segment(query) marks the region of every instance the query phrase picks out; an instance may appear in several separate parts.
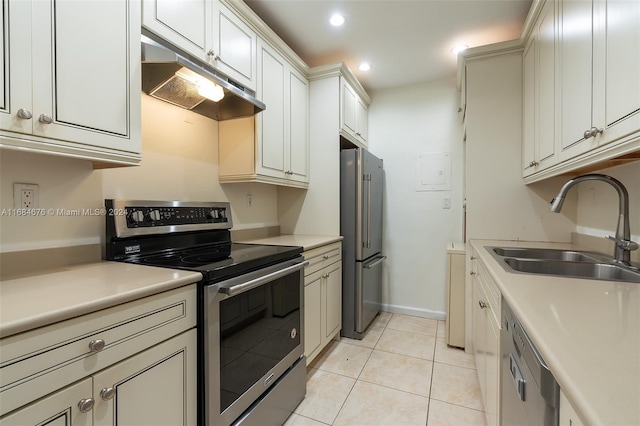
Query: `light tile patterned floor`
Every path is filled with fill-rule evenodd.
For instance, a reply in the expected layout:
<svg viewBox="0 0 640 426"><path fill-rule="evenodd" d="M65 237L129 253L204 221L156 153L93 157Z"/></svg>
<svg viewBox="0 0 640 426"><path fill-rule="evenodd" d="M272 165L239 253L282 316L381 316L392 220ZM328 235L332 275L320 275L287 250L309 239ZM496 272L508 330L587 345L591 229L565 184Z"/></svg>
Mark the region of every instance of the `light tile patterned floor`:
<svg viewBox="0 0 640 426"><path fill-rule="evenodd" d="M383 313L374 320L363 340L342 338L338 341L332 341L307 369L307 395L284 426L315 426L330 425L353 426L437 426L441 425L470 426L486 426L485 418L473 356L459 349L447 347L445 340L444 322L398 314Z"/></svg>

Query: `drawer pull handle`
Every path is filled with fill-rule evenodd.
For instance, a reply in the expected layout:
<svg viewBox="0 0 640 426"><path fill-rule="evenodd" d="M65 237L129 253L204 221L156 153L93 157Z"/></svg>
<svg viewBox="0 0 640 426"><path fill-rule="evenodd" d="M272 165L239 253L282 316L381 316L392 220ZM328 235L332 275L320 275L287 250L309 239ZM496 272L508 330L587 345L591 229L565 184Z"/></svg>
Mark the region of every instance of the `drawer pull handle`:
<svg viewBox="0 0 640 426"><path fill-rule="evenodd" d="M99 352L103 350L106 345L105 341L101 339L94 339L96 340L92 340L89 344L89 349L93 352Z"/></svg>
<svg viewBox="0 0 640 426"><path fill-rule="evenodd" d="M107 387L109 388L104 388L100 391L100 395L103 400L106 401L111 400L115 395L116 391L114 387Z"/></svg>
<svg viewBox="0 0 640 426"><path fill-rule="evenodd" d="M95 401L93 398L86 398L79 401L78 406L79 410L83 413L87 413L91 411L94 407Z"/></svg>

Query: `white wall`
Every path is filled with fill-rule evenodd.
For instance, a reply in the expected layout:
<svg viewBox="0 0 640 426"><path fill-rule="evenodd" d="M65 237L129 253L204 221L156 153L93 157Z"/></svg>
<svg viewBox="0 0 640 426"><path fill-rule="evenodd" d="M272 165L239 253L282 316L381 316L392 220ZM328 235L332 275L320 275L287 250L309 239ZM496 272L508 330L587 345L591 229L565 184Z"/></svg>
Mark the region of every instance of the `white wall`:
<svg viewBox="0 0 640 426"><path fill-rule="evenodd" d="M577 232L602 238L606 235L614 235L617 224L619 208L618 195L614 188L607 184L596 181L587 181L579 184L570 191L577 191L578 195L577 220ZM636 162L602 170L596 172L612 176L622 182L628 190L630 201L630 218L631 237L633 241L640 242L640 162ZM631 258L640 262L640 251L634 251ZM610 250L609 254L613 254L613 243L609 243Z"/></svg>
<svg viewBox="0 0 640 426"><path fill-rule="evenodd" d="M58 209L101 208L106 198L208 201L231 201L235 229L242 229L277 225L277 189L273 186L258 184L220 184L218 180L218 123L214 121L142 94L142 116L143 158L141 166L98 170L93 171L88 161L5 150L0 151L1 181L0 209L13 208L13 182L34 183L40 185L40 207ZM104 217L63 216L59 215L44 217L0 217L0 252L13 251L96 243L102 243L100 238L104 233ZM246 194L253 194L253 207L249 209L246 205Z"/></svg>
<svg viewBox="0 0 640 426"><path fill-rule="evenodd" d="M388 258L385 263L383 287L383 301L386 310L443 319L445 310L445 292L446 246L449 241L462 241L463 161L463 147L461 129L457 116L457 94L454 78L373 92L369 113L369 147L371 152L383 159L386 178L383 233L384 243L383 251ZM423 153L451 153L451 191L421 192L416 191L416 155ZM443 209L442 205L444 197L451 197L451 209Z"/></svg>
<svg viewBox="0 0 640 426"><path fill-rule="evenodd" d="M310 81L310 182L307 190L281 187L278 191L278 213L282 234L309 234L335 236L340 234L340 154L339 125L339 76Z"/></svg>

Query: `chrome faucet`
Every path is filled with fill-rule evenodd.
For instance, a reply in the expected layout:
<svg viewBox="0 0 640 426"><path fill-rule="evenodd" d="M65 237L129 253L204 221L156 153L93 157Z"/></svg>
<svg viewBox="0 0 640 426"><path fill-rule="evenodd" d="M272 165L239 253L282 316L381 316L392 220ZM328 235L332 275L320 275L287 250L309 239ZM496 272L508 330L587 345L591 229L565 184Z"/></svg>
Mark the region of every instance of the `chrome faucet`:
<svg viewBox="0 0 640 426"><path fill-rule="evenodd" d="M561 209L566 195L569 189L578 183L589 180L596 180L608 183L615 188L619 196L619 214L615 237L606 234L606 238L615 242L614 251L614 258L617 263L621 263L628 266L632 266L630 260L630 251L638 249L640 245L630 240L629 205L629 199L628 192L623 184L619 181L611 176L600 174L586 174L569 180L563 186L556 197L552 200L550 209L552 212L559 213Z"/></svg>

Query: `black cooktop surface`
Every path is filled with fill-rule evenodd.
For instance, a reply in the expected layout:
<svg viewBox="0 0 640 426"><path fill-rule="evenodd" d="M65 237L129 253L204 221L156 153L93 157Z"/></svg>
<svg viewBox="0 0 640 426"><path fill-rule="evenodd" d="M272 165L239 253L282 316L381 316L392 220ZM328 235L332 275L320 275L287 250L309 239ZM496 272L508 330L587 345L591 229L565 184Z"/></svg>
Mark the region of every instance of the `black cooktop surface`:
<svg viewBox="0 0 640 426"><path fill-rule="evenodd" d="M277 246L253 244L230 243L175 250L166 250L156 253L144 255L132 255L123 260L127 262L201 272L206 282L210 283L219 281L223 279L239 275L298 256L302 251L302 247L284 246Z"/></svg>

